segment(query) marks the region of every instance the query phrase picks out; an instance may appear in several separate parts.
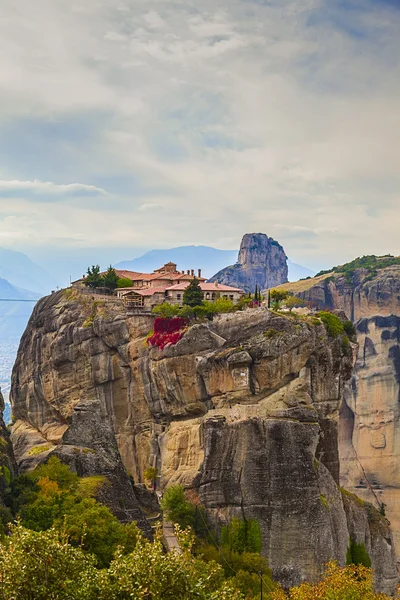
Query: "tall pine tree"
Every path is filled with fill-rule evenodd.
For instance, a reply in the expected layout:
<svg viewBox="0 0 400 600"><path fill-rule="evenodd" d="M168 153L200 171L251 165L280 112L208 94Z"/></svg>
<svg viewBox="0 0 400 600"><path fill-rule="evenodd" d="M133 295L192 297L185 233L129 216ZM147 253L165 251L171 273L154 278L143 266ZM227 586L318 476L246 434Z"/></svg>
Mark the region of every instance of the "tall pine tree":
<svg viewBox="0 0 400 600"><path fill-rule="evenodd" d="M183 304L193 307L197 306L201 306L203 303L203 293L200 286L198 279L194 278L186 289L183 296Z"/></svg>

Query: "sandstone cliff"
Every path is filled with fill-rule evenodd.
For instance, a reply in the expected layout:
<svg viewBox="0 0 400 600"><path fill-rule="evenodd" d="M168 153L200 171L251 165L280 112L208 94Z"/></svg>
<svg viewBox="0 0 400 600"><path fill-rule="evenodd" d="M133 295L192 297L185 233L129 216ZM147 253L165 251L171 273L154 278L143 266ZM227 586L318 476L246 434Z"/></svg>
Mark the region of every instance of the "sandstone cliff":
<svg viewBox="0 0 400 600"><path fill-rule="evenodd" d="M288 281L288 274L287 257L281 245L273 239L262 233L245 234L242 240L237 263L220 271L209 280L212 281L218 281L223 284L241 288L248 292L254 293L256 286L260 289L266 289L284 283Z"/></svg>
<svg viewBox="0 0 400 600"><path fill-rule="evenodd" d="M317 579L330 557L344 563L350 535L356 541L365 543L376 569L378 588L391 593L397 578L390 530L384 518L348 496L344 500L339 489L338 412L343 388L353 369L353 351L339 338L331 339L319 319L282 317L261 308L218 317L210 324L197 324L189 328L180 342L164 350L148 349L145 339L152 326L152 318L123 315L120 303L102 305L76 292L60 292L39 302L22 339L13 375L11 399L16 420L12 435L17 461L22 469L30 468L54 452L82 474L104 473L109 480L102 498L119 516L136 518L145 527L128 473L139 483L148 465L158 465L162 487L179 481L198 494L210 520L217 528L233 516L258 518L262 530L263 552L280 582L291 585L305 578Z"/></svg>
<svg viewBox="0 0 400 600"><path fill-rule="evenodd" d="M355 322L358 342L358 354L353 375L344 392L344 399L340 413L340 434L341 480L343 486L377 506L386 505L386 513L391 523L397 554L400 555L400 471L398 465L400 458L399 422L400 418L400 265L392 265L374 272L366 269L356 269L350 278L339 271L321 277L285 286L320 308L341 309Z"/></svg>

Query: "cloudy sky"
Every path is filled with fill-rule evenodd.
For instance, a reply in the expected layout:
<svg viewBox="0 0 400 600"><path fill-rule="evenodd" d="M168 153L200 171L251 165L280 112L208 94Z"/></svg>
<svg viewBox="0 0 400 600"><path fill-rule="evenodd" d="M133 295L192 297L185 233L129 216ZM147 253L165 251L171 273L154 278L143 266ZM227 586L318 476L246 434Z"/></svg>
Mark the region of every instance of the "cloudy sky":
<svg viewBox="0 0 400 600"><path fill-rule="evenodd" d="M2 0L0 26L0 246L23 250L32 255L74 256L88 248L109 247L111 260L133 258L134 250L202 243L225 249L238 247L243 232L263 231L279 240L293 260L317 268L339 263L364 253L400 253L399 219L400 205L400 0L83 0Z"/></svg>

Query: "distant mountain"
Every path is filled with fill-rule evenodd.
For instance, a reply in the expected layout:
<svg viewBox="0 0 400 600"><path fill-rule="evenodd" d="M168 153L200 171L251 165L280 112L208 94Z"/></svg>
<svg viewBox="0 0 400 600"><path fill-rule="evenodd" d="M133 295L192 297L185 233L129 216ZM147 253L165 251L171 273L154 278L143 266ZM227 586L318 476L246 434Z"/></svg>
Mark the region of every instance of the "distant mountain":
<svg viewBox="0 0 400 600"><path fill-rule="evenodd" d="M206 246L183 246L170 249L153 250L146 253L142 256L130 261L124 261L115 265L116 268L123 270L129 270L141 272L150 272L162 266L167 262L172 261L176 263L178 270L196 269L201 268L203 277L210 277L217 271L230 264L236 263L237 255L237 250L221 250Z"/></svg>
<svg viewBox="0 0 400 600"><path fill-rule="evenodd" d="M289 282L295 282L301 279L308 277L313 277L316 273L316 271L310 269L292 262L289 258L288 260L288 278Z"/></svg>
<svg viewBox="0 0 400 600"><path fill-rule="evenodd" d="M51 290L56 288L57 283L52 276L41 267L35 263L25 254L0 247L0 277L7 281L12 285L31 290L40 294L48 294Z"/></svg>
<svg viewBox="0 0 400 600"><path fill-rule="evenodd" d="M24 331L36 301L40 298L40 294L23 289L12 285L5 279L0 279L0 345L12 341L18 340Z"/></svg>
<svg viewBox="0 0 400 600"><path fill-rule="evenodd" d="M196 269L201 268L203 276L208 278L213 276L217 272L228 266L235 264L238 257L238 250L221 250L207 246L182 246L177 248L154 250L150 251L139 257L132 260L120 262L113 266L119 269L124 270L129 270L141 272L151 272L166 263L172 261L176 263L179 270ZM307 268L288 260L288 268L289 272L288 277L289 281L294 281L309 276L313 276L315 272Z"/></svg>

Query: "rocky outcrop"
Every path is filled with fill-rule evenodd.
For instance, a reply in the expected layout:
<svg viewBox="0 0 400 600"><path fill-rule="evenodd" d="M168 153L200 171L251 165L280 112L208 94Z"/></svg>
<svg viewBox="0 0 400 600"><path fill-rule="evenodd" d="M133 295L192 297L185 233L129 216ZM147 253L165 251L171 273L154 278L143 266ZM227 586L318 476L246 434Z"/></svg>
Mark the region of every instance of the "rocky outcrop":
<svg viewBox="0 0 400 600"><path fill-rule="evenodd" d="M16 464L10 439L10 431L6 426L3 418L3 414L5 407L4 399L0 389L0 509L5 509L5 500L10 491L10 486L12 479L16 473Z"/></svg>
<svg viewBox="0 0 400 600"><path fill-rule="evenodd" d="M103 498L119 516L138 518L136 498L141 498L133 486L128 490L127 472L139 485L148 466L158 466L161 487L180 482L193 491L204 505L209 520L217 528L234 516L257 517L262 529L263 552L277 577L285 586L319 577L327 560L333 558L344 564L350 535L365 538L378 571L377 580L381 590L392 591L396 576L390 533L386 525L372 533L367 514L361 526L346 505L339 490L338 411L343 388L353 369L353 350L339 338L329 338L322 323L314 317L279 316L262 308L217 317L212 323L192 325L179 342L162 351L147 348L146 337L152 326L151 318L125 315L118 302L103 305L75 292L60 292L38 303L21 343L13 375L11 399L16 420L12 435L20 468L30 468L54 452L82 474L104 474L110 482ZM377 547L387 566L386 572L372 550Z"/></svg>
<svg viewBox="0 0 400 600"><path fill-rule="evenodd" d="M354 321L357 329L358 353L353 375L344 392L344 399L340 412L341 483L346 488L385 511L391 523L397 554L400 555L400 472L398 466L400 455L399 423L400 419L400 266L394 265L372 273L364 269L357 269L350 279L336 272L319 278L293 284L295 293L320 308L341 309ZM300 284L304 289L297 289Z"/></svg>
<svg viewBox="0 0 400 600"><path fill-rule="evenodd" d="M288 281L288 274L287 257L281 245L273 239L262 233L245 234L242 240L237 262L234 266L229 266L215 274L209 281L217 281L223 284L241 288L248 292L254 293L256 286L260 289L266 289L279 285Z"/></svg>

